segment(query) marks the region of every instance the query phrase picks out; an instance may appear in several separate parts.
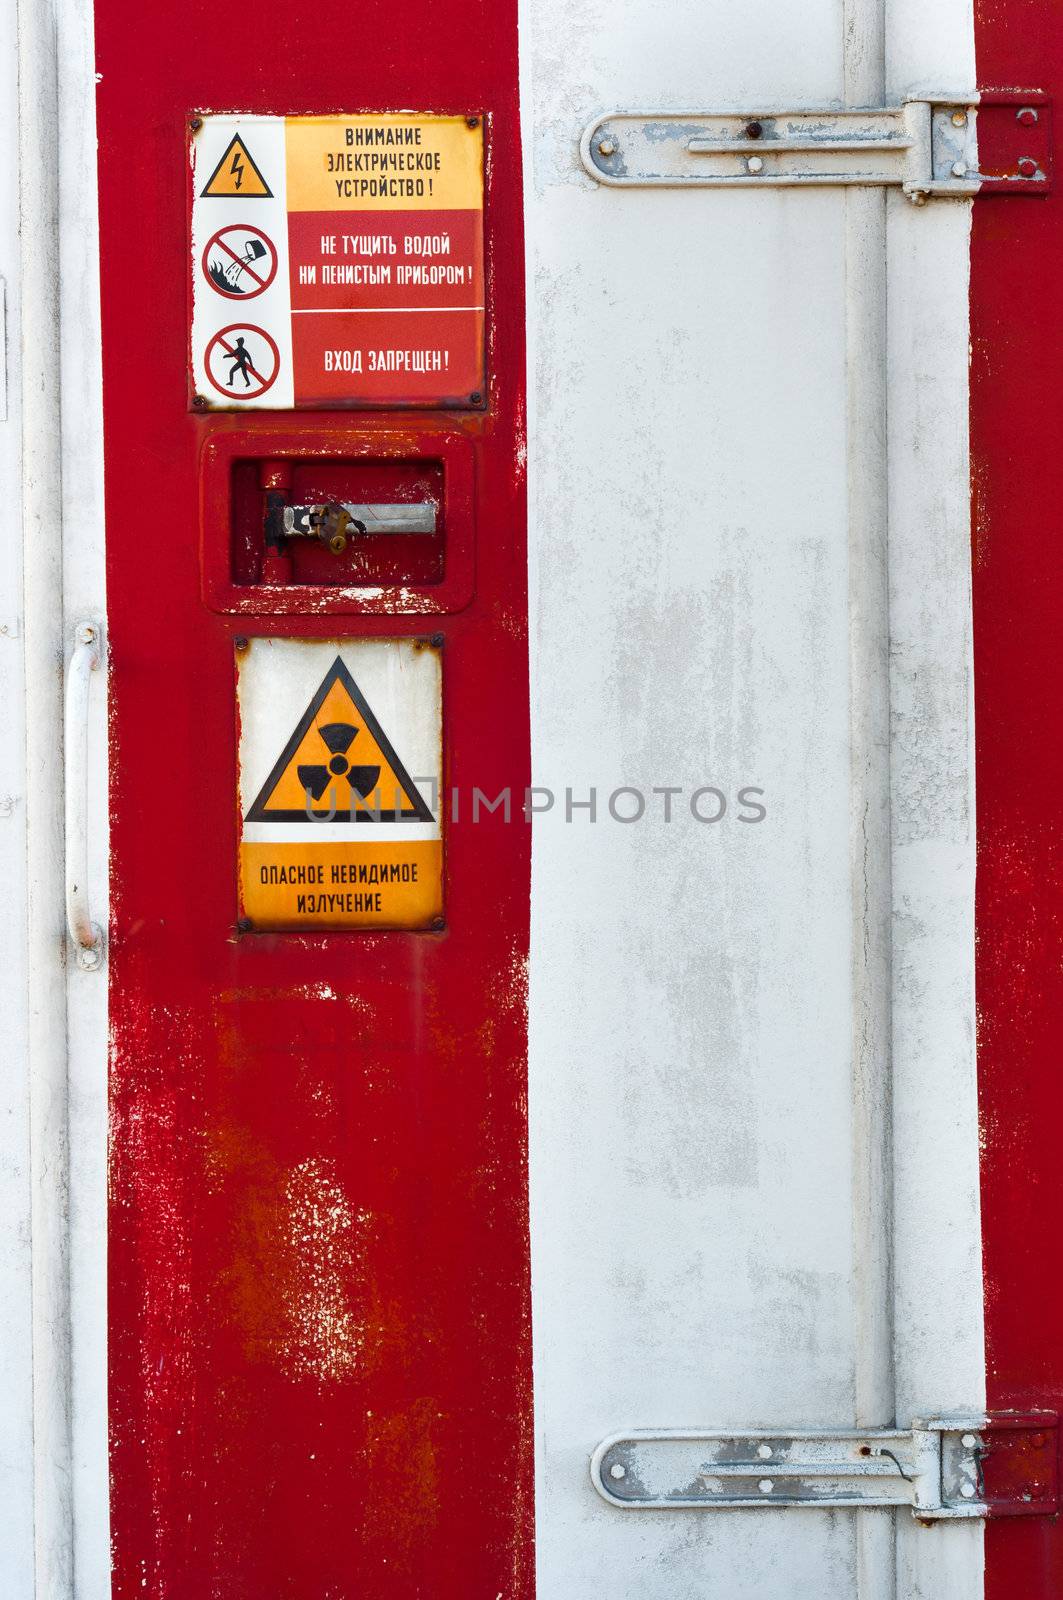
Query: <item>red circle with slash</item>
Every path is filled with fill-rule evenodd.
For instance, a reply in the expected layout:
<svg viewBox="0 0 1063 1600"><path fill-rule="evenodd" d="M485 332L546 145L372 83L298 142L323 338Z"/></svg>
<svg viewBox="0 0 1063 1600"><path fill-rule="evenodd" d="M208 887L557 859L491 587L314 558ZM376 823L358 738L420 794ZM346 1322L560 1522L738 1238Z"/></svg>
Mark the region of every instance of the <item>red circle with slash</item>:
<svg viewBox="0 0 1063 1600"><path fill-rule="evenodd" d="M278 266L278 252L271 239L261 229L245 224L229 224L216 232L208 241L201 259L203 273L215 291L228 298L246 300L263 293L275 279Z"/></svg>
<svg viewBox="0 0 1063 1600"><path fill-rule="evenodd" d="M277 344L265 330L250 324L232 324L216 333L208 343L204 356L204 364L208 378L215 389L228 398L252 400L265 393L275 382L280 369L280 354ZM235 381L239 374L251 380L236 388L234 381L215 376L215 361L221 366L228 362L230 367L230 378ZM269 369L253 343L248 347L247 339L264 341L271 363Z"/></svg>

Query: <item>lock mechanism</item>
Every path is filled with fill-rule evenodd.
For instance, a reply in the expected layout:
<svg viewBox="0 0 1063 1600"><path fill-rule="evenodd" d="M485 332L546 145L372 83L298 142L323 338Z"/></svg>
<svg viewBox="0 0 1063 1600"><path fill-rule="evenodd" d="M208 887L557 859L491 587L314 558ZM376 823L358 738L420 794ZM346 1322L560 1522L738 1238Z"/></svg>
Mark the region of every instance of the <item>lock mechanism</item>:
<svg viewBox="0 0 1063 1600"><path fill-rule="evenodd" d="M354 537L372 534L434 534L436 530L436 506L427 501L408 504L358 505L333 501L307 505L291 504L283 490L271 489L266 491L264 531L266 549L274 557L284 554L287 541L294 538L318 540L332 555L341 555Z"/></svg>

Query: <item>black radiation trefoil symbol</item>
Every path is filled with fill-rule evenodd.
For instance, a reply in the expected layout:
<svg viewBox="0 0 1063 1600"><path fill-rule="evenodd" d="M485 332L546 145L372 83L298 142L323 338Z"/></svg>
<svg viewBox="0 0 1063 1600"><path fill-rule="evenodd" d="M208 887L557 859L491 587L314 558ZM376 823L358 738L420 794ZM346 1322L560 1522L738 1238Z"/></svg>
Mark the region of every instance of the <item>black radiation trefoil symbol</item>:
<svg viewBox="0 0 1063 1600"><path fill-rule="evenodd" d="M381 769L379 765L351 765L346 754L360 731L349 723L332 723L320 727L318 731L331 756L327 764L300 764L297 769L299 781L315 801L320 800L327 788L331 778L345 778L357 795L364 800L373 792L379 781Z"/></svg>

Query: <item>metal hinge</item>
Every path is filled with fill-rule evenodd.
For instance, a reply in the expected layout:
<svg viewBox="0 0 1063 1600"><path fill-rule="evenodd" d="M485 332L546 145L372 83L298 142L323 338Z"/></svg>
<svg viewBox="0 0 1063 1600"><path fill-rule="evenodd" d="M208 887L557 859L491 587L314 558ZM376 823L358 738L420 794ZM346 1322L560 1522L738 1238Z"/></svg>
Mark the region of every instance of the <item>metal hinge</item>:
<svg viewBox="0 0 1063 1600"><path fill-rule="evenodd" d="M590 1462L593 1485L608 1504L625 1509L908 1506L919 1520L984 1518L988 1516L1054 1514L1058 1508L1058 1416L1047 1412L985 1414L914 1420L910 1429L831 1430L825 1429L727 1431L641 1430L610 1436L598 1446Z"/></svg>
<svg viewBox="0 0 1063 1600"><path fill-rule="evenodd" d="M1051 105L1040 91L1007 91L958 100L949 97L913 98L884 109L610 113L594 120L582 135L581 152L584 168L599 183L620 187L814 187L848 185L898 185L915 205L934 197L967 197L989 192L1045 194L1051 184Z"/></svg>

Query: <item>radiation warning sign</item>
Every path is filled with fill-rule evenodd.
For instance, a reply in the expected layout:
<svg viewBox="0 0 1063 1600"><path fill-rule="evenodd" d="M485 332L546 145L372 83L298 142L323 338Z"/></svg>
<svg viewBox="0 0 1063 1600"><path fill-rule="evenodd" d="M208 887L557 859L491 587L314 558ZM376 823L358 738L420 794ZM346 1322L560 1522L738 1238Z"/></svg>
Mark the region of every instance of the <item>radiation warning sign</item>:
<svg viewBox="0 0 1063 1600"><path fill-rule="evenodd" d="M249 640L237 653L239 725L239 915L255 931L433 927L442 917L442 842L439 812L441 753L441 666L438 648L422 640L311 641L266 638Z"/></svg>
<svg viewBox="0 0 1063 1600"><path fill-rule="evenodd" d="M355 406L480 406L485 393L484 150L482 117L400 113L309 117L202 116L192 137L192 390L198 404L231 408L329 408ZM225 301L255 297L255 321L279 351L276 378L267 386L218 386L209 356L227 319Z"/></svg>

